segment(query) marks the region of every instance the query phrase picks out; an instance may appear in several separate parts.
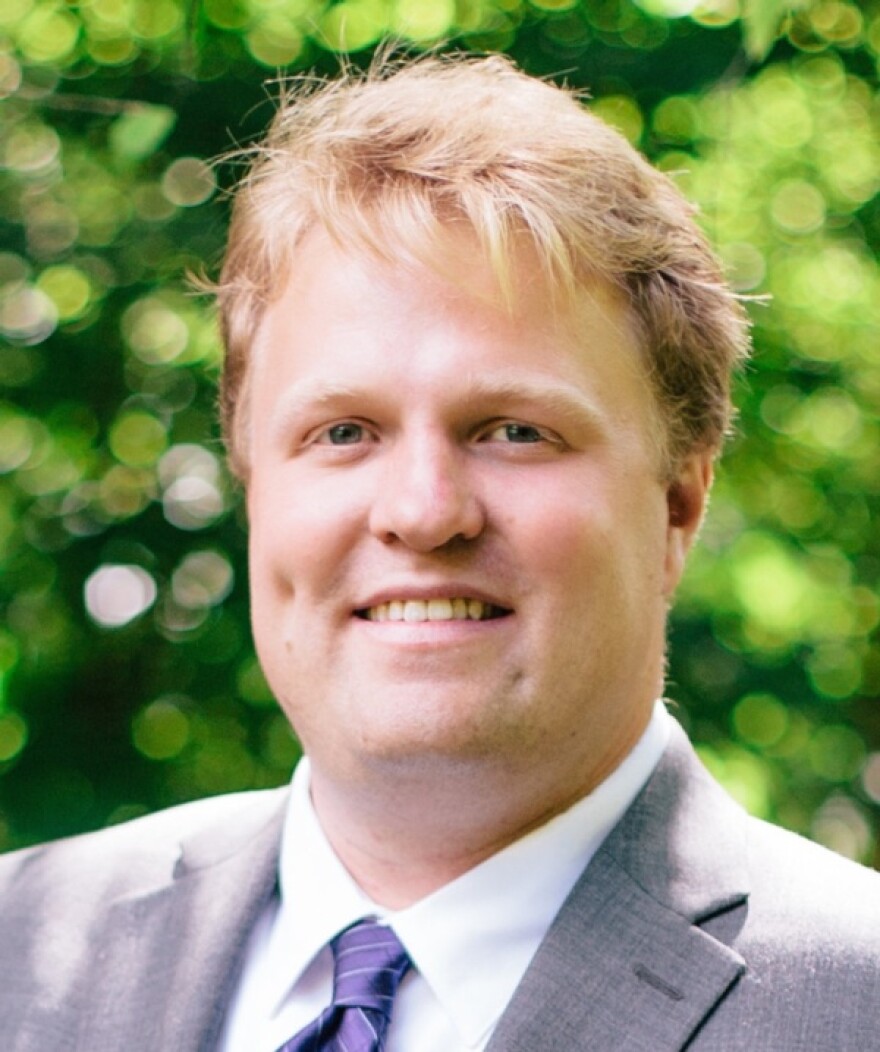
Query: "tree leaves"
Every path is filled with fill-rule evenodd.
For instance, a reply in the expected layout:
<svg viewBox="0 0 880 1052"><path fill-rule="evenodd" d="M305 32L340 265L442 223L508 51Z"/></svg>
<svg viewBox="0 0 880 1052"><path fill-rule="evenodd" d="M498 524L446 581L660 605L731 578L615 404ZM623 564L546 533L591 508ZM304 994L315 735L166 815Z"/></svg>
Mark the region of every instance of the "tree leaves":
<svg viewBox="0 0 880 1052"><path fill-rule="evenodd" d="M759 62L765 59L780 36L786 21L794 11L816 6L818 0L744 0L742 16L745 48L752 61Z"/></svg>
<svg viewBox="0 0 880 1052"><path fill-rule="evenodd" d="M332 77L341 62L326 28L341 12L319 1L133 0L125 4L6 4L0 17L9 45L0 55L0 422L0 849L97 825L208 792L273 784L285 780L298 749L259 671L249 634L242 503L224 475L214 419L219 346L211 313L186 287L185 272L214 267L223 247L225 185L239 173L209 160L254 137L272 114L264 79L311 69ZM366 42L387 33L418 47L439 30L452 47L507 48L526 69L589 90L598 112L618 123L694 200L739 292L772 298L754 314L757 353L740 393L742 434L721 464L710 516L672 615L669 692L714 770L750 807L852 854L874 861L880 782L880 534L880 265L880 119L877 108L880 7L846 0L489 0L455 5L425 0L410 5L360 4L369 21L350 61L367 63ZM400 21L416 7L423 28Z"/></svg>
<svg viewBox="0 0 880 1052"><path fill-rule="evenodd" d="M155 153L174 128L177 118L175 111L168 106L135 102L129 104L120 116L116 118L109 132L109 145L114 156L119 160L125 162L136 162L141 161Z"/></svg>

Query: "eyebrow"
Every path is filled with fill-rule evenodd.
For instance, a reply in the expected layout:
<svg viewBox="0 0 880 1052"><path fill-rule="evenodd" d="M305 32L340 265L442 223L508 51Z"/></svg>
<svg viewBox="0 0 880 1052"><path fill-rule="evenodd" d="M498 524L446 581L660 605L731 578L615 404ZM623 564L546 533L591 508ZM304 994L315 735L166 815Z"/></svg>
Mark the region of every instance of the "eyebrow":
<svg viewBox="0 0 880 1052"><path fill-rule="evenodd" d="M282 396L274 412L270 413L269 430L271 439L283 437L298 418L304 411L332 407L364 398L365 391L358 386L325 380L314 380L301 383L288 393Z"/></svg>
<svg viewBox="0 0 880 1052"><path fill-rule="evenodd" d="M479 403L522 404L539 403L541 407L549 409L556 415L570 420L575 423L597 423L602 415L600 407L585 394L568 382L532 376L526 380L517 377L496 376L490 377L471 376L468 383L464 404Z"/></svg>
<svg viewBox="0 0 880 1052"><path fill-rule="evenodd" d="M464 394L458 404L465 409L475 409L484 404L498 403L499 408L537 403L557 416L581 426L588 425L598 426L603 414L596 403L568 382L535 376L528 378L496 376L488 377L473 375L465 379ZM322 379L304 381L282 398L270 421L270 434L274 439L284 436L300 415L307 411L341 408L360 402L382 402L386 396L384 391L377 392L356 384Z"/></svg>

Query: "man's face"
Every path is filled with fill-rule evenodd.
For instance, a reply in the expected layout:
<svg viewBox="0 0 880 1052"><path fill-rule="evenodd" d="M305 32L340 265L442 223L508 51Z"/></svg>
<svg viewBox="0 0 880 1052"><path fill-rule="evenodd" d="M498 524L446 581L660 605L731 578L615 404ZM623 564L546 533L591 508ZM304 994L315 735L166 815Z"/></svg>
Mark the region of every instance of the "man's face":
<svg viewBox="0 0 880 1052"><path fill-rule="evenodd" d="M473 240L460 235L461 280L449 284L427 268L395 266L343 251L317 231L301 247L296 272L267 311L254 352L248 497L253 621L258 652L270 683L312 759L313 778L351 782L437 762L447 772L478 764L516 777L541 768L578 796L616 765L641 732L660 688L666 607L700 514L708 478L707 457L691 457L671 490L660 478L655 437L656 413L625 311L608 289L597 287L559 315L539 282L529 280L531 257L518 260L515 310L505 310Z"/></svg>

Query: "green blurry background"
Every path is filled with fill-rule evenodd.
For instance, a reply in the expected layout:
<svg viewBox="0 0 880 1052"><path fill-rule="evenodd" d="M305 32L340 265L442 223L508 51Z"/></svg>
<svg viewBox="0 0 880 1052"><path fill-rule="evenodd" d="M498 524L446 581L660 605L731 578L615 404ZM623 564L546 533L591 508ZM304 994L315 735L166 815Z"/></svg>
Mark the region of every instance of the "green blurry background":
<svg viewBox="0 0 880 1052"><path fill-rule="evenodd" d="M739 390L743 436L733 442L720 472L711 514L674 615L669 691L708 764L749 809L875 865L880 864L880 636L880 542L876 526L880 489L880 134L880 2L740 0L219 0L4 0L0 9L0 738L0 850L101 825L196 796L286 780L298 749L255 664L249 632L242 501L226 476L212 408L220 353L210 306L188 291L186 271L217 271L234 169L210 159L255 136L272 114L272 80L285 73L366 63L379 39L392 35L408 46L508 51L528 70L590 89L592 108L619 127L695 200L740 292L771 297L752 306L758 354Z"/></svg>

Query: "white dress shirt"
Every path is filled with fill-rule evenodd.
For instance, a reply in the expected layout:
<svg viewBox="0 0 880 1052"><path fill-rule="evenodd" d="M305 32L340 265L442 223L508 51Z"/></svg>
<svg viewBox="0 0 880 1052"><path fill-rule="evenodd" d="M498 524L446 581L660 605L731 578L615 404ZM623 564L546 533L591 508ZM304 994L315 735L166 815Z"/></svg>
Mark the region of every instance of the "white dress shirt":
<svg viewBox="0 0 880 1052"><path fill-rule="evenodd" d="M385 1052L482 1052L557 912L585 867L651 775L668 741L670 718L658 701L647 729L624 761L589 796L453 881L405 909L391 911L372 903L344 868L327 841L310 801L308 760L302 760L295 771L282 841L279 869L280 893L260 918L249 939L242 973L231 1002L218 1052L274 1052L331 1003L333 958L327 944L336 934L364 916L375 916L392 925L415 965L400 983Z"/></svg>

